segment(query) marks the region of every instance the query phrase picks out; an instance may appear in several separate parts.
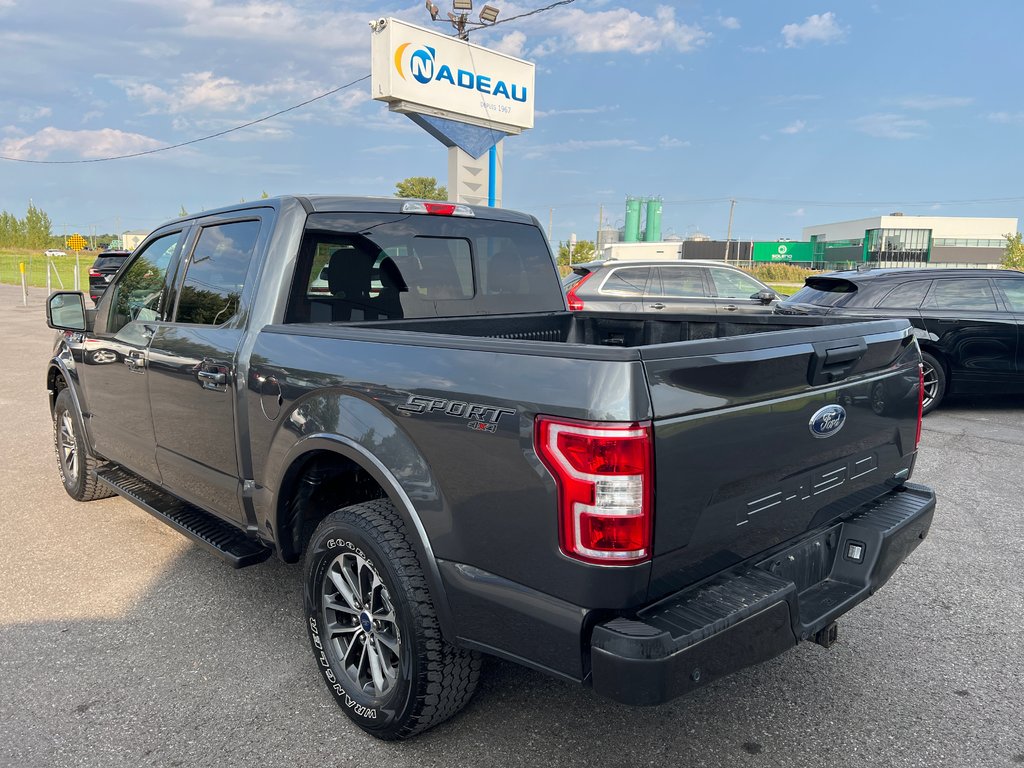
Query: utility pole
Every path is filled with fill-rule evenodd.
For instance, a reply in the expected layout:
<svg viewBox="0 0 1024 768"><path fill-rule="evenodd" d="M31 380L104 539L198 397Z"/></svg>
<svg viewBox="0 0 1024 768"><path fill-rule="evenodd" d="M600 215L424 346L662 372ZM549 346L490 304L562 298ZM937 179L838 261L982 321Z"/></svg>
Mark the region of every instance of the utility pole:
<svg viewBox="0 0 1024 768"><path fill-rule="evenodd" d="M733 214L736 203L736 199L730 199L730 208L727 231L727 239L725 253L725 260L728 261L729 255L731 236L731 231L733 220Z"/></svg>
<svg viewBox="0 0 1024 768"><path fill-rule="evenodd" d="M552 242L553 217L553 207L549 209L549 223L548 234L549 242Z"/></svg>

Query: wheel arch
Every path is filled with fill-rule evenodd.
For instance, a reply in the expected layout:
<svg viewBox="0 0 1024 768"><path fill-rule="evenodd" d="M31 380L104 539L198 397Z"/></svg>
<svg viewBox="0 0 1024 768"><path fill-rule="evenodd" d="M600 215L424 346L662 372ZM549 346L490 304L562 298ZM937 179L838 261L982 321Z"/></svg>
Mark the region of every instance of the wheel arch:
<svg viewBox="0 0 1024 768"><path fill-rule="evenodd" d="M363 446L340 435L321 433L306 436L292 447L282 464L285 468L276 487L272 526L280 557L286 562L296 562L302 557L313 530L322 519L336 509L376 498L386 498L391 501L405 526L408 539L422 565L441 628L446 639L454 644L457 636L440 573L425 525L413 502L396 477L383 463ZM317 489L326 481L326 493L318 494ZM332 485L331 478L339 481Z"/></svg>

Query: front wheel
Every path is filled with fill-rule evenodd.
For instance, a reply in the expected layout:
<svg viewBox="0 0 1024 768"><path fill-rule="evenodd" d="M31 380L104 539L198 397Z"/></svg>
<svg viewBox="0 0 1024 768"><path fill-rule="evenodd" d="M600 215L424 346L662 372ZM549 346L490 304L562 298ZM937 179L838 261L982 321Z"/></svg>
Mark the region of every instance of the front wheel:
<svg viewBox="0 0 1024 768"><path fill-rule="evenodd" d="M100 463L91 452L86 441L81 417L69 390L65 387L56 397L53 414L54 424L54 443L60 476L66 492L76 501L87 501L110 497L116 494L98 482L95 472Z"/></svg>
<svg viewBox="0 0 1024 768"><path fill-rule="evenodd" d="M317 666L341 708L360 728L372 735L385 740L405 739L452 717L468 703L479 679L480 655L451 646L443 638L418 559L407 540L403 523L390 501L378 500L340 509L327 516L316 529L307 549L304 584L307 625Z"/></svg>
<svg viewBox="0 0 1024 768"><path fill-rule="evenodd" d="M923 414L927 414L936 408L945 396L947 385L947 379L944 367L936 357L926 352L922 352L923 378Z"/></svg>

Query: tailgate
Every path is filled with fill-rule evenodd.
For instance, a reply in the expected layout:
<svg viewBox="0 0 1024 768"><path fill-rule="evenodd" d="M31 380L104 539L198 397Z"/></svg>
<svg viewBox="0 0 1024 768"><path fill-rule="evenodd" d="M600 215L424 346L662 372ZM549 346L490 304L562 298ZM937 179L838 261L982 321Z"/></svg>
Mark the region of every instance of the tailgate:
<svg viewBox="0 0 1024 768"><path fill-rule="evenodd" d="M644 348L643 353L655 419L655 509L654 556L650 600L669 593L832 521L868 499L902 483L909 476L916 452L920 355L907 320L887 320L762 333L728 339Z"/></svg>

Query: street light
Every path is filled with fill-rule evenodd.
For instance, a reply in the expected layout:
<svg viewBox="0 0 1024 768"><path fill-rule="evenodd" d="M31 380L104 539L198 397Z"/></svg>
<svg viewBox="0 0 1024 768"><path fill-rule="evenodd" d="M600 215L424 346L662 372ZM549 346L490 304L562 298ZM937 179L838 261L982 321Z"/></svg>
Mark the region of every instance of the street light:
<svg viewBox="0 0 1024 768"><path fill-rule="evenodd" d="M451 0L452 10L448 12L447 16L459 39L468 41L470 28L479 28L483 26L495 24L500 12L497 7L487 4L482 7L479 13L479 22L470 22L470 13L473 9L473 0ZM440 12L438 6L431 0L425 0L425 6L430 15L432 20L436 21Z"/></svg>

